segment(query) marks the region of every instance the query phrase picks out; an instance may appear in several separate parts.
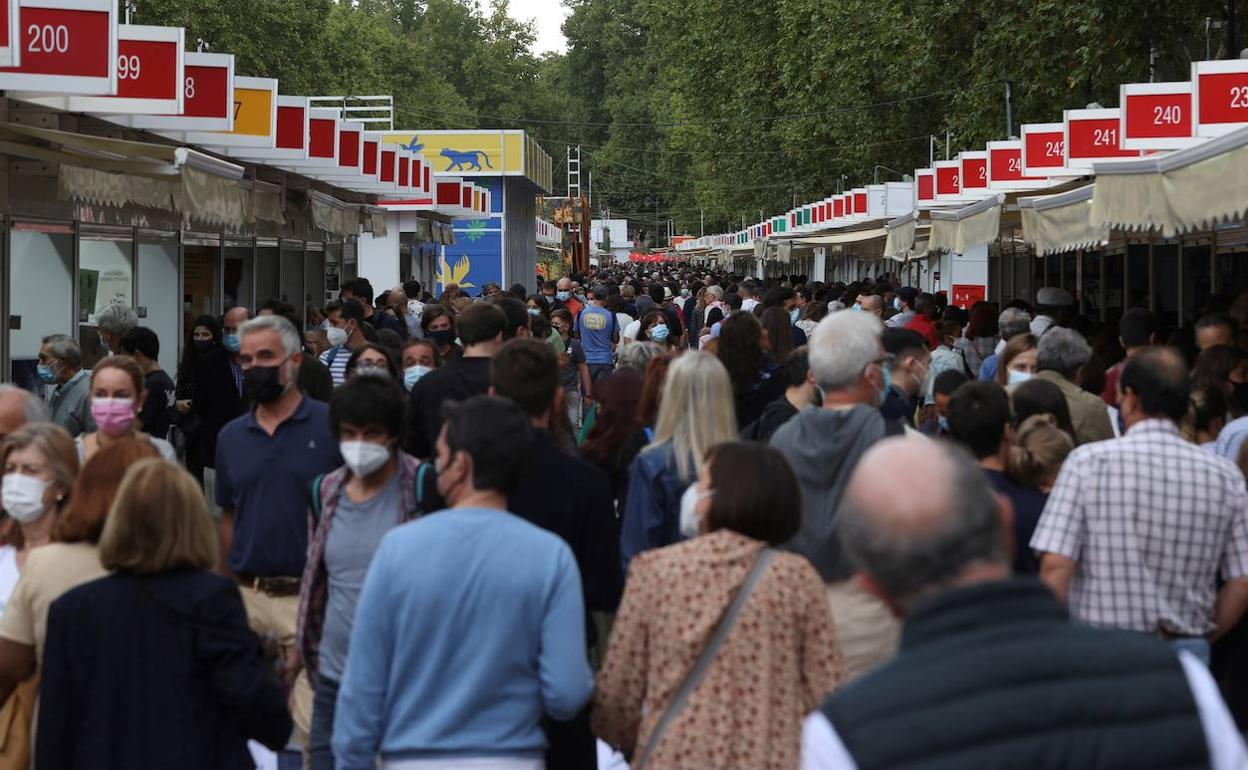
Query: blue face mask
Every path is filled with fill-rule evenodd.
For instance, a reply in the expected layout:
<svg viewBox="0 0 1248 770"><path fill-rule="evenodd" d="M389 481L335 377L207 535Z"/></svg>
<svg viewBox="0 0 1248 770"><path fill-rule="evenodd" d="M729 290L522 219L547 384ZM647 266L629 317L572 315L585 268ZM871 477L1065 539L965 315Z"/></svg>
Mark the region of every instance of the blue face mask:
<svg viewBox="0 0 1248 770"><path fill-rule="evenodd" d="M878 405L883 405L888 393L891 388L891 374L889 366L886 362L881 368L883 379L883 386L878 399Z"/></svg>
<svg viewBox="0 0 1248 770"><path fill-rule="evenodd" d="M568 301L571 297L571 291L557 291L556 298L560 301Z"/></svg>
<svg viewBox="0 0 1248 770"><path fill-rule="evenodd" d="M225 348L231 352L237 353L240 348L240 340L237 333L228 333L224 335L223 342Z"/></svg>
<svg viewBox="0 0 1248 770"><path fill-rule="evenodd" d="M414 365L404 369L404 386L406 390L410 391L421 378L433 370L429 367L420 365Z"/></svg>
<svg viewBox="0 0 1248 770"><path fill-rule="evenodd" d="M532 316L537 317L541 316L542 314L540 310L536 308L528 308L527 310L528 314Z"/></svg>
<svg viewBox="0 0 1248 770"><path fill-rule="evenodd" d="M938 424L939 432L943 434L948 433L949 427L947 417L943 416L938 416Z"/></svg>
<svg viewBox="0 0 1248 770"><path fill-rule="evenodd" d="M1008 373L1008 385L1013 386L1017 385L1032 379L1034 375L1030 373L1021 371L1010 370Z"/></svg>
<svg viewBox="0 0 1248 770"><path fill-rule="evenodd" d="M859 303L855 302L851 309L853 311L858 311L858 312L862 311L862 307Z"/></svg>
<svg viewBox="0 0 1248 770"><path fill-rule="evenodd" d="M664 324L660 324L650 329L649 334L650 339L657 342L663 342L669 337L669 328Z"/></svg>
<svg viewBox="0 0 1248 770"><path fill-rule="evenodd" d="M800 310L797 308L793 308L790 312L790 316L791 324L796 324L800 316Z"/></svg>
<svg viewBox="0 0 1248 770"><path fill-rule="evenodd" d="M902 309L902 303L899 297L894 297L893 303L893 307L896 311L900 312Z"/></svg>
<svg viewBox="0 0 1248 770"><path fill-rule="evenodd" d="M40 380L46 384L51 384L55 382L56 376L54 371L51 366L41 364L37 364L37 373Z"/></svg>

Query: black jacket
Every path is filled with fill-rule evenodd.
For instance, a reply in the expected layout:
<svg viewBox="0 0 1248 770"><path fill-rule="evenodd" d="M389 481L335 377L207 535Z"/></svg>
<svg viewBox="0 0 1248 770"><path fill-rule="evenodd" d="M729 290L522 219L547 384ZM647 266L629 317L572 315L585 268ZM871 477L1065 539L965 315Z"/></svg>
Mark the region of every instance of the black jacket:
<svg viewBox="0 0 1248 770"><path fill-rule="evenodd" d="M206 467L215 467L217 437L221 429L229 422L244 413L247 405L240 394L232 372L230 353L223 348L218 348L202 358L196 367L191 410L200 420L195 438L200 457Z"/></svg>
<svg viewBox="0 0 1248 770"><path fill-rule="evenodd" d="M314 355L305 351L302 356L301 363L297 376L298 387L307 395L315 400L328 403L332 395L333 389L332 376L328 368Z"/></svg>
<svg viewBox="0 0 1248 770"><path fill-rule="evenodd" d="M187 570L146 576L112 575L70 590L51 605L41 676L36 765L43 770L122 768L129 770L250 770L253 766L245 741L252 738L274 750L284 747L293 728L283 693L272 670L262 661L259 642L250 630L238 588L232 581L209 572Z"/></svg>
<svg viewBox="0 0 1248 770"><path fill-rule="evenodd" d="M922 602L906 622L897 659L841 689L828 700L822 710L861 770L898 768L1002 770L1128 768L1135 770L1209 767L1208 747L1190 685L1172 648L1158 638L1122 631L1097 630L1069 622L1067 611L1044 585L1033 579L1014 579L944 591Z"/></svg>
<svg viewBox="0 0 1248 770"><path fill-rule="evenodd" d="M478 357L468 358L461 357L451 361L420 379L411 391L407 420L407 432L404 450L418 458L431 458L442 425L441 408L445 401L458 401L477 395L484 395L489 389L491 359Z"/></svg>
<svg viewBox="0 0 1248 770"><path fill-rule="evenodd" d="M769 403L757 420L745 426L740 433L743 441L752 441L767 444L776 430L800 412L786 397L783 396Z"/></svg>
<svg viewBox="0 0 1248 770"><path fill-rule="evenodd" d="M509 511L561 537L572 550L580 569L587 609L612 613L617 608L623 589L623 577L619 556L619 529L615 517L610 480L601 469L558 448L547 431L535 430L531 458L519 485L509 496Z"/></svg>

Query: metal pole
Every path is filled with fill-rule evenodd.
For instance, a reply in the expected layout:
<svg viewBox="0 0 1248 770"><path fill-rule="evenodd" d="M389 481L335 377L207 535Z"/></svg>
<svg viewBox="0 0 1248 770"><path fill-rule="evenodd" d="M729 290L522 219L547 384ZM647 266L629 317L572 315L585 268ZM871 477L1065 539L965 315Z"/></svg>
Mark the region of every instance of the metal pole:
<svg viewBox="0 0 1248 770"><path fill-rule="evenodd" d="M1006 137L1008 139L1014 138L1013 113L1013 81L1007 80L1005 83L1006 89L1005 93Z"/></svg>
<svg viewBox="0 0 1248 770"><path fill-rule="evenodd" d="M700 207L700 236L705 236L705 229L704 210Z"/></svg>
<svg viewBox="0 0 1248 770"><path fill-rule="evenodd" d="M947 129L946 132L946 161L949 161L951 158L951 130Z"/></svg>
<svg viewBox="0 0 1248 770"><path fill-rule="evenodd" d="M1231 59L1235 59L1239 57L1239 52L1237 44L1237 29L1235 0L1228 0L1227 5L1227 51L1226 58Z"/></svg>

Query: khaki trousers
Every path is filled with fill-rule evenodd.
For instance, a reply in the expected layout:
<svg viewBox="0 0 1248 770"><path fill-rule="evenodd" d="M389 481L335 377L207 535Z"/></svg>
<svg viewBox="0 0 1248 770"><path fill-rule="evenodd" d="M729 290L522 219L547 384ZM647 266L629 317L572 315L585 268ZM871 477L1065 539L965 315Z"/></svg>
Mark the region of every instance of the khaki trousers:
<svg viewBox="0 0 1248 770"><path fill-rule="evenodd" d="M901 622L882 601L863 590L852 580L829 584L826 588L837 640L846 670L848 682L874 669L894 657L897 651L901 626Z"/></svg>
<svg viewBox="0 0 1248 770"><path fill-rule="evenodd" d="M296 630L299 599L298 595L275 597L250 587L239 586L251 629L262 638L270 638L278 643L284 656L296 646ZM302 747L307 747L311 720L313 694L306 672L301 671L289 696L288 704L294 724L290 744Z"/></svg>

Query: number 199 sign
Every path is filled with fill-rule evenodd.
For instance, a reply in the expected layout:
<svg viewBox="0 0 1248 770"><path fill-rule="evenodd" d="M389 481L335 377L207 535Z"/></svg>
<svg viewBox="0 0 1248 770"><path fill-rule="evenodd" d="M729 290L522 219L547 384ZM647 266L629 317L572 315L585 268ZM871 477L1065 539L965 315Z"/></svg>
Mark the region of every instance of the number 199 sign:
<svg viewBox="0 0 1248 770"><path fill-rule="evenodd" d="M67 93L86 95L115 95L117 91L118 44L115 0L20 0L16 28L5 24L12 59L16 65L0 68L0 89L16 91ZM5 38L0 34L0 51ZM18 0L6 0L10 5Z"/></svg>

